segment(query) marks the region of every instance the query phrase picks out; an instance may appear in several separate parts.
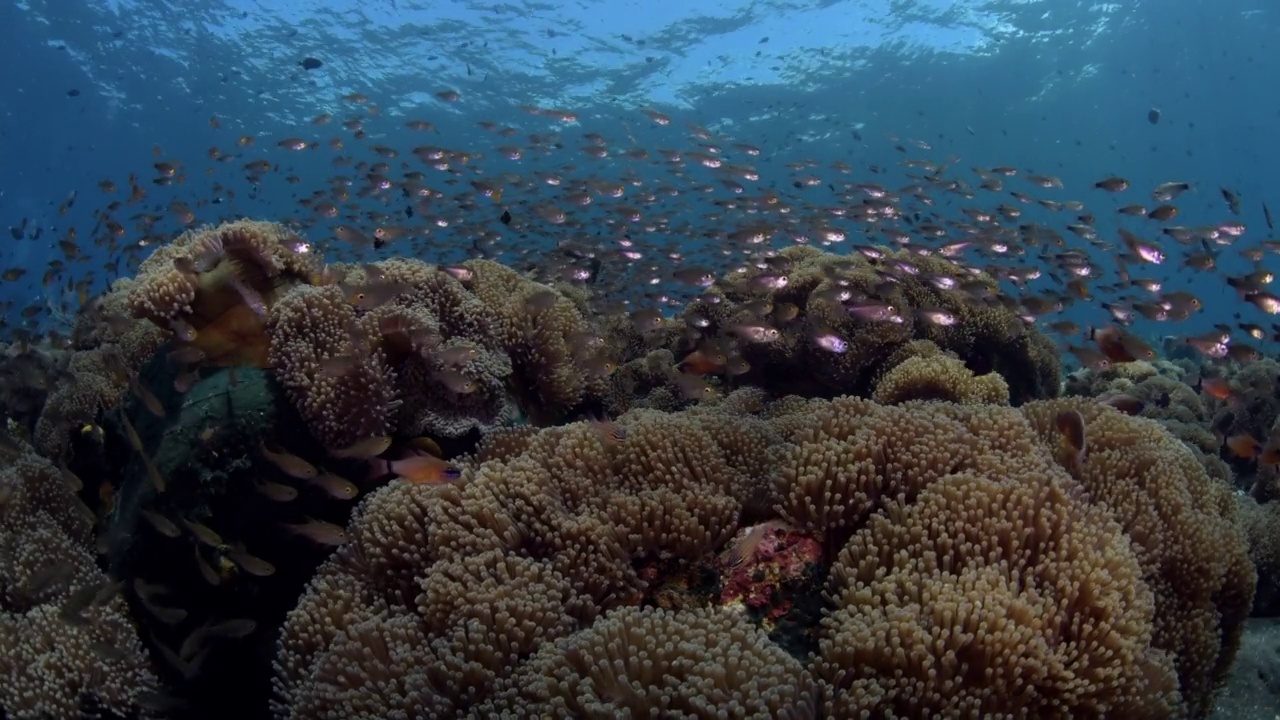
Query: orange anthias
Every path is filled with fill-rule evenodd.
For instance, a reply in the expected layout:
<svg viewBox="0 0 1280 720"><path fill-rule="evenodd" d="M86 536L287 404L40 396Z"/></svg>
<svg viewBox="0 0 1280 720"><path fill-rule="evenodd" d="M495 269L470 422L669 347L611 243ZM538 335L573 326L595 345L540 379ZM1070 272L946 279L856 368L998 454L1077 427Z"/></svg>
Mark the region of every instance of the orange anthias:
<svg viewBox="0 0 1280 720"><path fill-rule="evenodd" d="M224 367L240 365L263 368L271 367L268 361L269 340L266 330L266 325L262 318L245 305L234 305L213 321L198 328L196 337L190 344L203 350L205 354L204 362L210 365Z"/></svg>
<svg viewBox="0 0 1280 720"><path fill-rule="evenodd" d="M455 465L432 455L416 454L398 460L374 459L370 460L371 474L374 477L393 474L409 482L423 484L439 484L457 480L461 475L461 469Z"/></svg>

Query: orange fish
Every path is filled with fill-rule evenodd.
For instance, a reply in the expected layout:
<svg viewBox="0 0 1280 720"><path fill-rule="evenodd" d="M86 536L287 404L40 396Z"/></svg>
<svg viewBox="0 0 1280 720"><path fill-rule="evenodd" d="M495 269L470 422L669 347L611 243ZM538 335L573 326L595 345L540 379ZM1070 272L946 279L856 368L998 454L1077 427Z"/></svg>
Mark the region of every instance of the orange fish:
<svg viewBox="0 0 1280 720"><path fill-rule="evenodd" d="M727 358L724 353L718 350L710 350L698 349L690 353L677 364L677 369L685 373L696 375L702 375L721 372L727 363Z"/></svg>
<svg viewBox="0 0 1280 720"><path fill-rule="evenodd" d="M1226 441L1226 444L1229 450L1236 456L1243 459L1252 459L1258 457L1263 448L1260 442L1255 438L1248 434L1240 434L1229 437Z"/></svg>
<svg viewBox="0 0 1280 720"><path fill-rule="evenodd" d="M1136 360L1153 360L1155 356L1154 350L1137 337L1125 332L1121 329L1115 326L1098 329L1090 329L1090 339L1096 342L1103 354L1113 363L1119 363L1132 362Z"/></svg>
<svg viewBox="0 0 1280 720"><path fill-rule="evenodd" d="M1232 391L1228 381L1222 378L1203 378L1202 376L1198 384L1199 390L1212 397L1219 400L1226 400L1231 397Z"/></svg>
<svg viewBox="0 0 1280 720"><path fill-rule="evenodd" d="M457 480L461 475L461 469L455 465L432 455L412 455L398 460L370 459L371 477L378 477L393 474L409 482L423 484L438 484Z"/></svg>
<svg viewBox="0 0 1280 720"><path fill-rule="evenodd" d="M1258 458L1259 464L1268 465L1275 465L1280 464L1280 438L1272 437L1262 450Z"/></svg>

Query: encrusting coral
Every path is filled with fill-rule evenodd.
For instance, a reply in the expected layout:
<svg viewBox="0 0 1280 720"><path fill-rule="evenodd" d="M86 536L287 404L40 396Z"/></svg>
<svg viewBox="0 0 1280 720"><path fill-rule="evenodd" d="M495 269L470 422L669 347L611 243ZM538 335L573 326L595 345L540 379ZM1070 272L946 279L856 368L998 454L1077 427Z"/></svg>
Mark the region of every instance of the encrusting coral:
<svg viewBox="0 0 1280 720"><path fill-rule="evenodd" d="M854 398L766 401L755 389L677 413L637 409L616 420L500 434L476 451L459 482L444 487L394 483L368 497L350 526L350 542L332 556L286 621L277 662L275 713L281 717L337 717L348 711L445 716L592 712L657 707L688 717L710 716L730 705L747 717L879 714L1039 717L1204 715L1233 655L1255 580L1227 491L1158 425L1083 401L1032 403L1023 411L997 406L911 401L896 407ZM827 563L830 601L778 583L772 605L740 605L720 587L749 551L739 544L770 534L739 528L761 520L792 542L827 549L813 570L818 594ZM1083 415L1090 445L1083 457L1068 454L1052 419L1070 409Z"/></svg>

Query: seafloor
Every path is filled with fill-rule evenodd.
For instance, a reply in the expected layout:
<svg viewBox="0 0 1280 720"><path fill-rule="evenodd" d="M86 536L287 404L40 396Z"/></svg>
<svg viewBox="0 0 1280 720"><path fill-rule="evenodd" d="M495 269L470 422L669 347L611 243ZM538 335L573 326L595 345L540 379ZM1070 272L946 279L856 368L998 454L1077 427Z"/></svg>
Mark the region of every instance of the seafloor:
<svg viewBox="0 0 1280 720"><path fill-rule="evenodd" d="M1214 709L1210 716L1214 720L1231 720L1239 718L1270 720L1280 717L1280 621L1273 617L1251 619L1247 621L1235 663L1226 683L1218 694Z"/></svg>

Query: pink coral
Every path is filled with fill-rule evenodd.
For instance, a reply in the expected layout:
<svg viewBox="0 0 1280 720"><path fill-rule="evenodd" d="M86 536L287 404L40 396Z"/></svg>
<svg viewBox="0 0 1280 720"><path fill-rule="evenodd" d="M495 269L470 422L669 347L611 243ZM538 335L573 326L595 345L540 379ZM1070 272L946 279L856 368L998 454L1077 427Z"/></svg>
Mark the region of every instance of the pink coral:
<svg viewBox="0 0 1280 720"><path fill-rule="evenodd" d="M781 521L770 521L741 530L721 558L723 571L720 603L727 606L740 603L762 614L766 629L792 610L792 592L785 592L786 588L815 578L822 564L823 552L821 543Z"/></svg>

